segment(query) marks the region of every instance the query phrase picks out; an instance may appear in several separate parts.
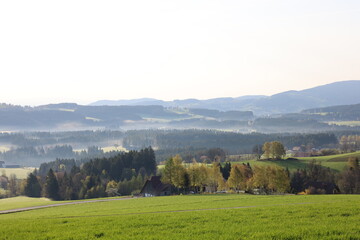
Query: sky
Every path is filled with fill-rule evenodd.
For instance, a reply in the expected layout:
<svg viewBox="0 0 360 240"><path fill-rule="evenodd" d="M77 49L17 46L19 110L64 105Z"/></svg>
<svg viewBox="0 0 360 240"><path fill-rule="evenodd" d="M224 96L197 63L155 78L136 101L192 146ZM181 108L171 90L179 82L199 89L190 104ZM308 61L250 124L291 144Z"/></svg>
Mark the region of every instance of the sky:
<svg viewBox="0 0 360 240"><path fill-rule="evenodd" d="M60 1L46 0L0 1L0 102L24 105L37 105L50 103L71 102L86 104L104 99L113 100L149 97L165 100L193 98L202 99L221 97L235 97L247 95L270 95L289 90L300 90L338 81L360 79L360 0L291 0L256 1L226 0L185 0L173 1L169 0L95 1L64 0Z"/></svg>

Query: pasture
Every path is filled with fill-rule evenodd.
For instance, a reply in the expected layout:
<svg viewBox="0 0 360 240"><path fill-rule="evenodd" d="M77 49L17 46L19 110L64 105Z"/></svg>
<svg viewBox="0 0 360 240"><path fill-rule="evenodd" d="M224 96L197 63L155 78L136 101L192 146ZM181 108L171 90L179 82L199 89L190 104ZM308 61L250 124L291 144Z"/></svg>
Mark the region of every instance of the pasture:
<svg viewBox="0 0 360 240"><path fill-rule="evenodd" d="M35 168L27 167L25 168L0 168L0 174L4 174L9 177L11 174L15 174L18 180L19 179L23 179L27 178L28 174L29 174L35 170Z"/></svg>
<svg viewBox="0 0 360 240"><path fill-rule="evenodd" d="M56 201L52 201L46 198L32 198L21 196L20 197L16 197L10 198L0 199L0 211L5 210L20 208L31 207L36 206L40 206L52 204L57 203Z"/></svg>
<svg viewBox="0 0 360 240"><path fill-rule="evenodd" d="M308 196L290 195L255 196L251 195L223 194L219 195L194 195L131 199L109 202L87 203L42 209L10 214L0 215L0 239L162 239L360 239L360 195L312 195Z"/></svg>
<svg viewBox="0 0 360 240"><path fill-rule="evenodd" d="M294 171L301 168L306 168L306 166L310 161L315 160L323 166L328 167L334 170L338 171L342 171L346 167L348 159L351 157L358 157L360 160L360 152L355 152L351 153L341 154L335 155L315 157L302 157L296 158L299 160L253 160L255 159L247 160L243 160L232 162L230 163L250 163L250 165L261 165L265 166L270 165L277 165L285 168L289 168L290 171Z"/></svg>

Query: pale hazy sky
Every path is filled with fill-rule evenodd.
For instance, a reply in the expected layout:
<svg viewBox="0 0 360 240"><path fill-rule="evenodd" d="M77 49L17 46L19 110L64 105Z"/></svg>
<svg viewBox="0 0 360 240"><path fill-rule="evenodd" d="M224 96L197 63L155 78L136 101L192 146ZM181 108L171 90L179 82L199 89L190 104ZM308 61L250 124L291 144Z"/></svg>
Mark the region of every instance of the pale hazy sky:
<svg viewBox="0 0 360 240"><path fill-rule="evenodd" d="M38 0L5 0L0 2L0 75L1 87L0 102L27 105L33 105L60 102L74 102L85 104L102 99L124 99L150 97L168 100L190 98L201 99L259 94L269 95L291 89L299 90L336 81L360 79L360 0L295 0L271 1L181 0L177 1L139 0L114 1Z"/></svg>

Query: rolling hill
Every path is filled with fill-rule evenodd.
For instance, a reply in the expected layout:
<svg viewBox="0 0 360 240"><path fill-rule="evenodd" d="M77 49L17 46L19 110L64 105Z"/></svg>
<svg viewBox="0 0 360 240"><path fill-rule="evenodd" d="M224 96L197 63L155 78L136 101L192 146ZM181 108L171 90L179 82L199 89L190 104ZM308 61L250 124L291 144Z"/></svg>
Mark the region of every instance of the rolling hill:
<svg viewBox="0 0 360 240"><path fill-rule="evenodd" d="M360 89L360 80L353 80L349 81L342 81L324 85L299 91L288 91L269 96L258 95L252 96L244 96L236 98L218 98L205 100L191 99L168 101L164 101L156 99L145 99L123 100L116 101L106 100L99 101L89 104L94 106L109 105L161 105L166 107L199 108L214 109L224 111L236 110L247 111L252 111L257 115L264 115L280 113L292 113L301 111L306 109L339 105L347 105L360 103L360 96L358 93L358 89Z"/></svg>

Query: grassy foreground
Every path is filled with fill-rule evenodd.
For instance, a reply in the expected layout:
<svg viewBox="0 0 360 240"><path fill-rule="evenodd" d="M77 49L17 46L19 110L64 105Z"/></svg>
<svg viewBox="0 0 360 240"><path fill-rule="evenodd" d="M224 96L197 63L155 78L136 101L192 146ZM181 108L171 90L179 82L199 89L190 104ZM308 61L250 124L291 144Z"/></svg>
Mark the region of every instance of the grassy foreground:
<svg viewBox="0 0 360 240"><path fill-rule="evenodd" d="M270 196L235 195L194 195L192 196L181 196L129 199L109 202L89 203L56 207L12 214L0 215L0 239L127 239L360 239L360 195L354 195Z"/></svg>

